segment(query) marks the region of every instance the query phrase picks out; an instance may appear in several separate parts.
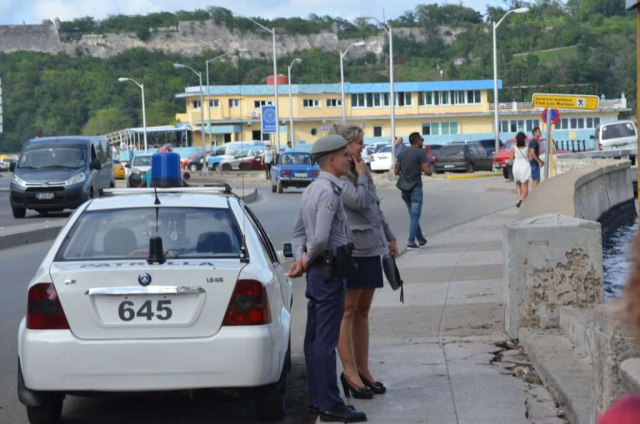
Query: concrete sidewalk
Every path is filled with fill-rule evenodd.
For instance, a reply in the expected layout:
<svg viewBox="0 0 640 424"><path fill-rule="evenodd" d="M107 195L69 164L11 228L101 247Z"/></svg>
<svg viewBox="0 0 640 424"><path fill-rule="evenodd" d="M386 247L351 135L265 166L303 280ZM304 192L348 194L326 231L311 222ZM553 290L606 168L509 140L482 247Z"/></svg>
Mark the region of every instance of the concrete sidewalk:
<svg viewBox="0 0 640 424"><path fill-rule="evenodd" d="M370 361L372 373L388 387L387 393L370 400L353 400L352 404L367 414L370 423L499 424L538 423L565 423L555 403L532 370L528 358L508 338L503 329L502 278L502 227L516 218L517 209L513 207L441 233L429 239L428 248L403 254L398 261L405 284L405 304L399 303L399 292L394 292L387 285L376 293L371 314L371 343Z"/></svg>

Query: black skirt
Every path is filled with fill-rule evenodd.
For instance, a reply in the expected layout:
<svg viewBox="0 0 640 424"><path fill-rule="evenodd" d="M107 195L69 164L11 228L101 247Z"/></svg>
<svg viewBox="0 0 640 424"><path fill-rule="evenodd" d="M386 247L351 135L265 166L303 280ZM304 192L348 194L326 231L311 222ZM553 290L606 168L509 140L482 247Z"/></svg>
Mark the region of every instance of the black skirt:
<svg viewBox="0 0 640 424"><path fill-rule="evenodd" d="M383 274L380 256L373 256L371 257L354 257L353 261L357 264L358 268L347 281L346 289L374 289L383 287Z"/></svg>

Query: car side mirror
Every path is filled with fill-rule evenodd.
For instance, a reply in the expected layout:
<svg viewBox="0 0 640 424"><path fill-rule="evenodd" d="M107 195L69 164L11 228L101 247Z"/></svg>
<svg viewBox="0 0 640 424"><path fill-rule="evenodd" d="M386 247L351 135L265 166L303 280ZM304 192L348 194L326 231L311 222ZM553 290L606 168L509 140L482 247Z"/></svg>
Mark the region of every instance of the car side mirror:
<svg viewBox="0 0 640 424"><path fill-rule="evenodd" d="M284 257L287 258L294 258L292 244L288 242L287 243L283 243L282 248L282 252Z"/></svg>
<svg viewBox="0 0 640 424"><path fill-rule="evenodd" d="M98 171L102 169L101 163L99 159L94 159L91 163L91 167L96 170L98 170Z"/></svg>
<svg viewBox="0 0 640 424"><path fill-rule="evenodd" d="M14 172L14 171L16 167L16 162L10 162L9 168L10 170L10 172Z"/></svg>

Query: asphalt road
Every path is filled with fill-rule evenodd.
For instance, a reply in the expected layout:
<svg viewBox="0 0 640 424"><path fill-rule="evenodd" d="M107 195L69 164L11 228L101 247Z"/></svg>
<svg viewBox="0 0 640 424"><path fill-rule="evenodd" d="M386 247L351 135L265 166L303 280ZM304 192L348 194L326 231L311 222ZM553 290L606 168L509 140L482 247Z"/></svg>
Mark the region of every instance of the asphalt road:
<svg viewBox="0 0 640 424"><path fill-rule="evenodd" d="M214 394L197 394L193 399L186 393L118 395L116 396L84 398L68 396L64 405L63 422L103 424L117 422L121 424L162 423L251 423L256 421L249 398L235 398ZM25 308L26 286L49 248L50 241L18 248L0 251L0 287L2 291L0 298L0 336L3 341L0 345L0 423L22 424L27 423L25 408L18 401L16 392L17 330ZM515 195L483 191L489 179L454 181L431 181L427 183L422 223L427 237L515 204ZM304 363L302 345L306 315L304 292L305 284L304 279L296 279L294 283L294 300L292 334L293 371L288 380L288 398L289 412L283 423L314 423L316 421L304 411L307 403ZM301 190L291 190L279 195L273 194L265 187L260 187L260 200L250 205L263 224L276 247L288 240L301 197ZM399 240L399 245L402 249L406 243L408 228L408 214L396 188L385 188L378 191L383 210ZM6 210L0 208L0 220L5 219Z"/></svg>

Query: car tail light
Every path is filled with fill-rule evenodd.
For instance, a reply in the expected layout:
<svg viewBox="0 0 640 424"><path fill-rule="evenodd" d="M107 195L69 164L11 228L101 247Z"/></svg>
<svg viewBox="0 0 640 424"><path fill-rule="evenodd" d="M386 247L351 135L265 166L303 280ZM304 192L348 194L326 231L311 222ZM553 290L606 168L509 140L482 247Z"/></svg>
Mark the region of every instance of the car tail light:
<svg viewBox="0 0 640 424"><path fill-rule="evenodd" d="M26 325L28 329L41 330L64 330L70 328L55 287L52 283L38 283L30 288L28 292L28 302L27 321Z"/></svg>
<svg viewBox="0 0 640 424"><path fill-rule="evenodd" d="M283 170L282 172L281 170L282 175L288 175L292 174L292 171L287 170Z"/></svg>
<svg viewBox="0 0 640 424"><path fill-rule="evenodd" d="M223 320L223 326L241 326L262 325L270 323L271 319L267 294L261 282L254 280L238 280L235 287L228 307Z"/></svg>
<svg viewBox="0 0 640 424"><path fill-rule="evenodd" d="M317 171L311 171L310 174L314 176L319 176L319 173L321 172Z"/></svg>

